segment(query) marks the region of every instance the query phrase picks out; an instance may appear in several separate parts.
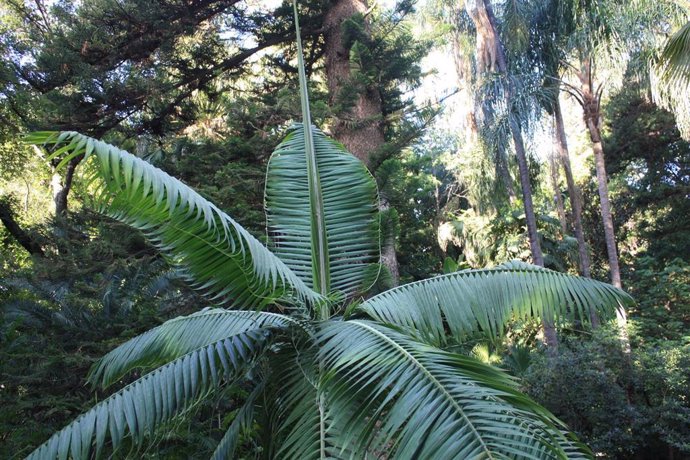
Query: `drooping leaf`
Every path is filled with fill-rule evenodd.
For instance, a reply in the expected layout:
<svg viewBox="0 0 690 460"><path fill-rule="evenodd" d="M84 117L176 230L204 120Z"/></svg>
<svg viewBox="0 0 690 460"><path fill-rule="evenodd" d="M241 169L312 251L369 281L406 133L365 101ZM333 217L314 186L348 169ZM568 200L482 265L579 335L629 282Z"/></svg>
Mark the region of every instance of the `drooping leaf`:
<svg viewBox="0 0 690 460"><path fill-rule="evenodd" d="M203 346L142 377L98 404L61 430L26 458L30 460L41 460L70 457L76 460L89 459L94 452L97 458L109 438L116 451L126 436L130 436L137 445L144 437L151 434L164 423L179 415L224 382L239 379L256 357L262 353L270 343L267 331L248 331Z"/></svg>
<svg viewBox="0 0 690 460"><path fill-rule="evenodd" d="M81 155L97 164L98 175L95 180L98 187L97 202L101 212L140 230L177 265L182 268L188 281L196 288L207 293L214 302L227 302L243 308L257 308L270 303L295 297L299 300L318 301L320 296L307 287L301 279L234 220L185 184L139 158L104 142L73 132L35 132L27 138L28 142L40 145L54 144L57 148L50 158L62 158L61 164Z"/></svg>
<svg viewBox="0 0 690 460"><path fill-rule="evenodd" d="M104 387L111 385L131 370L142 367L146 368L161 365L208 344L240 333L285 327L298 322L287 316L266 312L238 311L219 309L205 309L197 313L184 317L175 318L130 340L108 353L95 363L89 376L89 380Z"/></svg>
<svg viewBox="0 0 690 460"><path fill-rule="evenodd" d="M516 458L546 459L587 458L589 453L577 441L562 434L559 422L544 409L518 391L514 382L504 372L471 358L451 353L417 342L402 334L377 323L358 321L332 321L322 326L319 356L327 375L322 384L332 413L337 414L343 427L341 443L359 453L384 453L391 458Z"/></svg>
<svg viewBox="0 0 690 460"><path fill-rule="evenodd" d="M633 301L624 291L595 280L565 274L519 262L512 262L489 269L463 271L408 284L389 290L362 303L359 309L376 320L403 328L416 337L433 344L444 344L449 336L461 341L470 334L479 331L491 337L500 336L510 318L575 318L588 323L591 309L606 317L615 317L615 310Z"/></svg>

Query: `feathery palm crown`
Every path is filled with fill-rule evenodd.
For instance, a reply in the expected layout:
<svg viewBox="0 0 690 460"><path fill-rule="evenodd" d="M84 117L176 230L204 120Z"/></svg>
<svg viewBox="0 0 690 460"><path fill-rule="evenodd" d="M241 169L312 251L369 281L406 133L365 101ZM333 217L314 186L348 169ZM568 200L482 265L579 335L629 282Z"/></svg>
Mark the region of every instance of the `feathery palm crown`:
<svg viewBox="0 0 690 460"><path fill-rule="evenodd" d="M375 183L364 165L311 124L299 33L297 28L303 124L295 124L271 157L267 170L266 201L270 251L230 217L187 186L139 158L105 143L74 132L31 134L29 143L56 146L50 158L62 158L63 164L80 154L94 165L95 206L102 212L141 231L184 272L190 283L223 308L212 308L171 320L117 347L94 365L88 379L105 388L140 368L149 372L110 396L54 435L28 457L32 459L86 459L127 444L139 445L168 421L187 412L198 401L232 384L251 389L212 457L232 458L242 434L257 420L267 420L271 434L261 449L270 458L364 458L386 452L389 458L588 458L591 454L552 415L518 391L515 381L498 369L442 348L477 334L500 336L507 321L515 317L576 318L587 323L591 308L609 316L631 300L627 294L609 285L513 261L491 269L463 271L401 286L366 299L367 279L378 261L377 196Z"/></svg>

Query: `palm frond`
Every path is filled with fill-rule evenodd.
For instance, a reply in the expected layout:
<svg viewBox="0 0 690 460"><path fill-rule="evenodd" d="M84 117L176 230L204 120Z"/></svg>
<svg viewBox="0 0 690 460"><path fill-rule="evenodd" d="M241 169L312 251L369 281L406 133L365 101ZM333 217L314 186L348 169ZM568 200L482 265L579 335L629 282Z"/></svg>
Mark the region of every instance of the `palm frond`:
<svg viewBox="0 0 690 460"><path fill-rule="evenodd" d="M131 436L136 445L164 423L181 414L223 382L239 379L256 357L262 353L270 343L268 331L248 331L201 347L150 373L137 380L95 406L60 431L54 434L49 440L28 456L28 460L63 459L70 457L76 459L89 459L93 452L97 458L109 437L115 451L126 436Z"/></svg>
<svg viewBox="0 0 690 460"><path fill-rule="evenodd" d="M252 391L246 399L241 407L237 412L234 418L220 442L216 448L211 458L213 460L223 460L235 457L235 451L237 447L241 433L249 429L252 423L254 415L254 405L264 388L264 382L260 382Z"/></svg>
<svg viewBox="0 0 690 460"><path fill-rule="evenodd" d="M327 395L320 390L320 375L323 371L318 360L317 350L311 340L300 344L289 350L285 350L269 358L272 380L271 390L274 403L272 425L274 429L271 436L276 458L297 459L303 460L327 458L353 458L358 456L338 441L344 437L340 422L343 414L335 412L329 407ZM356 405L344 409L352 411Z"/></svg>
<svg viewBox="0 0 690 460"><path fill-rule="evenodd" d="M291 352L274 357L272 366L274 381L279 384L275 391L276 410L274 414L275 438L274 442L277 458L298 459L316 459L320 457L322 439L326 438L326 427L329 423L323 410L318 391L318 372L316 368L315 350L311 347L300 347L299 352ZM278 363L275 359L279 359L283 362Z"/></svg>
<svg viewBox="0 0 690 460"><path fill-rule="evenodd" d="M688 22L675 33L666 43L657 62L650 66L650 78L653 100L659 106L672 112L676 120L676 124L684 140L690 140L690 99L687 94L690 90L690 22Z"/></svg>
<svg viewBox="0 0 690 460"><path fill-rule="evenodd" d="M149 368L164 364L194 350L214 342L240 333L286 327L292 324L298 324L296 320L284 315L266 312L238 311L219 309L205 309L192 315L172 319L157 327L124 343L104 356L93 366L88 378L91 382L106 387L117 381L125 374L136 368Z"/></svg>
<svg viewBox="0 0 690 460"><path fill-rule="evenodd" d="M669 84L675 86L675 91L687 90L690 86L690 21L683 26L672 36L667 41L661 54L659 65L662 70L661 78Z"/></svg>
<svg viewBox="0 0 690 460"><path fill-rule="evenodd" d="M305 285L303 281L240 225L219 209L185 184L139 158L113 146L75 132L36 132L27 137L28 142L38 145L54 144L57 148L49 158L62 158L61 165L81 155L96 162L98 174L94 179L99 188L97 200L102 212L141 231L177 265L184 270L188 281L196 288L208 294L214 302L227 302L247 308L256 308L295 295L301 300L316 301L320 297Z"/></svg>
<svg viewBox="0 0 690 460"><path fill-rule="evenodd" d="M331 289L342 291L348 295L356 293L367 276L369 264L377 262L379 250L376 227L377 195L375 182L363 163L345 151L341 145L330 139L317 129L312 128L317 164L317 172L322 193ZM274 152L268 165L266 187L266 207L268 228L274 252L311 287L315 286L313 274L313 242L312 216L305 149L305 132L302 125L295 125L292 131Z"/></svg>
<svg viewBox="0 0 690 460"><path fill-rule="evenodd" d="M332 411L339 414L343 427L341 443L352 447L354 452L384 452L395 458L568 458L587 457L586 451L578 454L579 445L575 440L565 437L559 430L560 423L543 408L518 392L514 383L504 372L471 358L451 353L417 342L402 334L379 324L360 320L354 321L333 321L323 325L319 358L328 374L322 383ZM358 407L354 410L347 410L356 400Z"/></svg>
<svg viewBox="0 0 690 460"><path fill-rule="evenodd" d="M631 297L623 291L612 286L595 280L565 274L520 262L511 262L491 269L468 270L441 276L401 286L378 295L362 303L359 309L378 321L402 328L414 336L431 344L444 344L449 335L458 340L462 340L472 333L481 332L491 337L501 336L506 322L512 318L539 318L551 321L557 318L577 318L585 323L589 321L591 311L595 311L604 316L614 317L616 309L632 302Z"/></svg>

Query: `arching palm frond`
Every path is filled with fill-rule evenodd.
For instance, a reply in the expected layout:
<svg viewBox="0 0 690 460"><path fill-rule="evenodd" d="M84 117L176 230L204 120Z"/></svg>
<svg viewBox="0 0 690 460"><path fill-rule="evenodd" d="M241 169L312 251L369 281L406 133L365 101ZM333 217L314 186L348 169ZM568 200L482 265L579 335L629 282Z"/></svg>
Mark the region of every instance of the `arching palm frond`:
<svg viewBox="0 0 690 460"><path fill-rule="evenodd" d="M666 43L656 64L650 68L650 75L652 94L655 103L673 113L676 120L676 124L682 137L686 140L690 140L690 99L687 94L690 90L690 22L688 22L675 33Z"/></svg>
<svg viewBox="0 0 690 460"><path fill-rule="evenodd" d="M660 57L661 79L671 86L674 86L676 91L687 91L690 86L690 21L682 27L672 36L667 41Z"/></svg>
<svg viewBox="0 0 690 460"><path fill-rule="evenodd" d="M345 412L335 411L329 404L327 394L320 389L321 375L324 371L318 359L318 348L313 344L291 350L269 357L270 367L272 372L271 399L274 403L272 410L272 425L274 429L271 436L272 447L275 453L275 458L298 459L303 460L329 458L350 458L363 457L363 452L354 452L341 442L347 437L341 421L352 416L352 411L361 409L357 403L341 408ZM353 402L362 399L352 393Z"/></svg>
<svg viewBox="0 0 690 460"><path fill-rule="evenodd" d="M89 378L91 382L107 387L135 368L148 368L162 365L196 349L225 338L250 331L256 331L287 327L292 324L299 324L296 320L284 315L266 312L236 311L220 309L205 309L197 313L184 317L177 317L126 342L102 357L92 368Z"/></svg>
<svg viewBox="0 0 690 460"><path fill-rule="evenodd" d="M207 344L148 374L137 380L95 406L53 436L29 456L29 460L74 458L79 459L91 458L92 452L97 457L109 438L116 451L125 437L130 435L135 444L140 443L145 436L151 434L164 423L179 415L223 383L241 378L252 363L270 344L268 331L249 331Z"/></svg>
<svg viewBox="0 0 690 460"><path fill-rule="evenodd" d="M257 308L277 300L294 296L307 301L317 301L320 297L305 285L299 277L234 220L185 184L139 158L104 142L73 132L35 132L27 138L28 142L39 145L53 144L58 148L50 157L63 158L62 164L81 155L96 162L98 174L95 180L98 187L97 200L102 212L140 230L176 264L183 269L189 282L218 302L226 301L245 308Z"/></svg>
<svg viewBox="0 0 690 460"><path fill-rule="evenodd" d="M587 457L586 450L578 453L578 445L559 431L558 422L540 406L519 392L507 374L471 358L451 353L417 342L398 332L374 322L357 321L333 321L323 324L319 357L327 374L322 383L331 411L338 414L344 429L342 443L361 455L366 452L385 452L392 458L563 458ZM355 410L348 410L356 400L355 395L361 398Z"/></svg>
<svg viewBox="0 0 690 460"><path fill-rule="evenodd" d="M322 195L328 258L328 268L331 289L342 291L348 295L353 294L360 288L366 276L369 265L377 261L379 252L378 237L375 226L377 209L376 205L377 195L375 181L362 162L350 154L338 143L329 138L316 128L311 128ZM296 125L272 155L267 171L266 192L266 210L269 233L275 253L310 286L314 286L312 259L314 241L311 210L305 149L305 133L302 125Z"/></svg>
<svg viewBox="0 0 690 460"><path fill-rule="evenodd" d="M472 333L479 331L492 337L500 336L510 318L576 318L587 323L590 317L589 313L592 309L605 316L615 317L615 310L633 301L628 294L610 285L590 279L565 274L520 262L511 262L491 269L462 271L400 286L378 295L364 302L359 309L372 318L404 329L414 336L431 344L445 344L448 334L458 340L462 340Z"/></svg>

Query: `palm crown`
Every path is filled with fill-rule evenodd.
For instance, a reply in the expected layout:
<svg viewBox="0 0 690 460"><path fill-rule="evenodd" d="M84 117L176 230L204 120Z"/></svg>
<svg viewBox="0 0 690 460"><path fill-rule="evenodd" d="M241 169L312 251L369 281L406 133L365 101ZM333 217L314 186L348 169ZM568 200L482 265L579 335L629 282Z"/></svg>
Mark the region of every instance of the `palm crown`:
<svg viewBox="0 0 690 460"><path fill-rule="evenodd" d="M251 389L213 455L216 459L232 457L242 432L261 418L271 434L262 448L268 458L367 458L384 454L389 458L569 458L590 456L586 447L579 444L552 415L518 391L515 382L503 372L474 359L444 350L448 345L478 334L499 336L507 320L517 317L575 317L587 322L591 308L608 315L631 300L625 293L606 284L515 262L484 270L463 271L401 286L367 299L364 294L379 257L376 184L363 164L311 125L298 31L300 80L304 124L295 124L269 161L266 184L266 207L270 251L230 217L187 186L139 158L106 143L72 132L31 134L30 143L56 146L52 156L66 162L81 154L95 165L96 202L101 211L140 230L184 272L190 283L224 308L205 309L189 316L175 318L114 349L93 366L90 381L107 388L137 368L150 371L92 408L40 446L29 458L90 458L106 449L117 449L127 437L136 444L222 386L241 384Z"/></svg>

